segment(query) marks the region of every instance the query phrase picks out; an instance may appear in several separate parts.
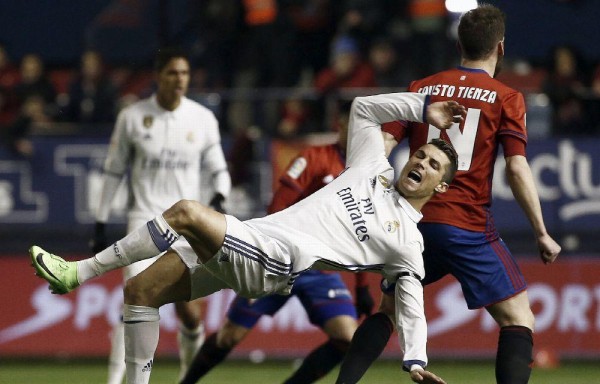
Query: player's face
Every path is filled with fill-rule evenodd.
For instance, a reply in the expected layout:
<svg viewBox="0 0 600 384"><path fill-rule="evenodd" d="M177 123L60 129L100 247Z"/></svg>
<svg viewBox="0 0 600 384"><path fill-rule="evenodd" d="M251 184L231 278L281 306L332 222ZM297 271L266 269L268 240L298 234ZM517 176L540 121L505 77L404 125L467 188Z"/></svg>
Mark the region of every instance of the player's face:
<svg viewBox="0 0 600 384"><path fill-rule="evenodd" d="M448 184L442 181L450 161L445 153L435 146L430 144L426 144L417 150L409 159L407 163L402 170L400 177L396 183L396 187L405 198L422 198L431 196L436 192L444 192L448 189Z"/></svg>
<svg viewBox="0 0 600 384"><path fill-rule="evenodd" d="M158 74L158 92L162 99L173 100L177 100L186 94L189 85L190 77L190 69L188 61L183 58L173 58Z"/></svg>

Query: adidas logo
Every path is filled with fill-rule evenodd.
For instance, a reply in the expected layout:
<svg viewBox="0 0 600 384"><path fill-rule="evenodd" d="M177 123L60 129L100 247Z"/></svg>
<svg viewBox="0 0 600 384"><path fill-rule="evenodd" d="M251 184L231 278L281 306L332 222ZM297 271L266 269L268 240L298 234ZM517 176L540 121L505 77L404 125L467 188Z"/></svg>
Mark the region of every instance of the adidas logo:
<svg viewBox="0 0 600 384"><path fill-rule="evenodd" d="M151 371L153 364L153 360L151 360L143 367L142 372L147 372Z"/></svg>
<svg viewBox="0 0 600 384"><path fill-rule="evenodd" d="M176 235L167 229L163 235L163 237L169 244L173 244L177 239Z"/></svg>

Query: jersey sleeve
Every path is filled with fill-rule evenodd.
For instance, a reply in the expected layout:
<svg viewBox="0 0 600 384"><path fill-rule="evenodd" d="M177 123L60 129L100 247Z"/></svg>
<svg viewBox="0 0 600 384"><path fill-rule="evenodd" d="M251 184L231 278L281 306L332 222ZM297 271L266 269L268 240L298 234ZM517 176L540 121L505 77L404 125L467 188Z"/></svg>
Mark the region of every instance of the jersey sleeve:
<svg viewBox="0 0 600 384"><path fill-rule="evenodd" d="M302 197L305 191L319 171L320 163L312 148L308 148L301 152L296 158L292 160L290 164L279 180L280 186L274 194L272 201L268 209L269 213L273 213L286 208L299 201Z"/></svg>
<svg viewBox="0 0 600 384"><path fill-rule="evenodd" d="M106 160L104 163L104 172L119 177L125 174L129 165L131 153L131 143L128 123L128 110L124 110L119 114L111 137Z"/></svg>
<svg viewBox="0 0 600 384"><path fill-rule="evenodd" d="M504 101L502 107L500 128L498 132L499 135L510 135L521 140L525 143L527 142L526 123L525 121L526 117L526 111L524 97L520 92L515 92L508 95Z"/></svg>
<svg viewBox="0 0 600 384"><path fill-rule="evenodd" d="M231 190L231 178L227 168L227 164L221 144L218 122L211 112L209 118L205 117L208 131L207 140L207 145L202 154L202 167L211 177L214 190L226 197L228 196Z"/></svg>
<svg viewBox="0 0 600 384"><path fill-rule="evenodd" d="M403 369L407 371L414 365L419 365L424 368L428 362L426 350L427 334L427 327L424 309L423 288L422 283L413 275L408 273L400 276L397 280L395 286L395 304L396 326L398 334L399 344L404 353L403 358Z"/></svg>
<svg viewBox="0 0 600 384"><path fill-rule="evenodd" d="M385 158L385 148L380 128L381 124L398 120L423 121L425 117L427 99L426 95L414 93L394 93L363 97L357 97L353 102L350 114L350 118L348 138L347 165L352 166L362 163L378 161L381 157Z"/></svg>
<svg viewBox="0 0 600 384"><path fill-rule="evenodd" d="M404 137L406 137L406 131L408 126L408 122L404 121L391 121L393 122L384 123L381 127L382 131L391 134L398 143L401 142Z"/></svg>
<svg viewBox="0 0 600 384"><path fill-rule="evenodd" d="M109 219L112 202L120 184L129 165L131 153L131 144L127 126L127 113L126 110L119 114L111 137L107 155L104 165L104 171L101 190L96 209L96 221L104 223Z"/></svg>

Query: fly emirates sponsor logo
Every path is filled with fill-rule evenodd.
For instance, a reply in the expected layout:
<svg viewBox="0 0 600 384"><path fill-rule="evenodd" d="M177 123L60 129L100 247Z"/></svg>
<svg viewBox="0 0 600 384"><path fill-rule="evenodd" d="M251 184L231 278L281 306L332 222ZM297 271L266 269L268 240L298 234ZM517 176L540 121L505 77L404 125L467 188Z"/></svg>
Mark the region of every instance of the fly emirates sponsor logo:
<svg viewBox="0 0 600 384"><path fill-rule="evenodd" d="M348 187L338 191L337 194L340 198L349 215L351 221L353 225L355 234L360 242L363 242L370 239L366 222L363 217L363 214L374 214L374 210L372 202L368 199L355 199L352 193L352 189ZM361 205L363 206L361 212Z"/></svg>
<svg viewBox="0 0 600 384"><path fill-rule="evenodd" d="M190 166L188 160L184 158L180 158L177 151L167 149L163 149L158 157L145 157L142 162L142 169L155 170L159 169L174 170L186 170Z"/></svg>
<svg viewBox="0 0 600 384"><path fill-rule="evenodd" d="M496 101L497 95L496 91L492 91L476 87L460 86L457 87L453 85L441 84L436 84L422 87L418 89L418 93L452 98L453 97L477 100L492 104Z"/></svg>

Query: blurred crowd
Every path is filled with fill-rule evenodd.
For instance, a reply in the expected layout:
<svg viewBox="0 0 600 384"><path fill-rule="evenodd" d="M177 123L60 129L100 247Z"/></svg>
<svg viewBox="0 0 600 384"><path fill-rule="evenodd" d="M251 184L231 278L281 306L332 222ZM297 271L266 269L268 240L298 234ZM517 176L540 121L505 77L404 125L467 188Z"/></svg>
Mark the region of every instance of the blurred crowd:
<svg viewBox="0 0 600 384"><path fill-rule="evenodd" d="M452 26L459 16L448 12L443 0L205 0L197 3L188 23L166 44L184 46L189 51L193 69L190 87L190 96L216 93L221 95L218 105L210 104L221 122L223 131L236 135L256 134L256 127L268 135L285 138L331 129L326 100L341 96L347 89L362 89L366 93L375 93L373 89L398 90L407 86L410 81L458 64ZM119 110L133 101L151 94L153 89L152 55L134 64L104 62L103 53L90 47L82 52L78 63L47 68L42 55L34 52L15 59L7 48L0 44L0 134L11 150L22 156L29 156L33 149L27 138L31 131L51 133L56 130L94 130L95 125L112 125ZM525 93L546 93L551 107L550 136L577 136L597 134L600 130L600 65L585 61L572 47L560 46L550 53L546 65L530 65L525 61L507 63L500 79ZM270 89L271 93L256 90Z"/></svg>

